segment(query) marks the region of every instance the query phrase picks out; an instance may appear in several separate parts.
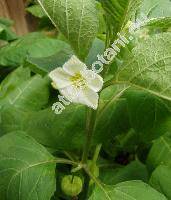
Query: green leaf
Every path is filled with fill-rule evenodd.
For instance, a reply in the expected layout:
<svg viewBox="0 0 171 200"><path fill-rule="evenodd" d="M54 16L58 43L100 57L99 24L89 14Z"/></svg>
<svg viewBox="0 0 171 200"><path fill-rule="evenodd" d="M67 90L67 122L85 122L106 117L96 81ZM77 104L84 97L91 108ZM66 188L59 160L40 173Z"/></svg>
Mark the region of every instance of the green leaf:
<svg viewBox="0 0 171 200"><path fill-rule="evenodd" d="M128 106L129 118L131 125L136 131L138 136L139 136L139 140L144 141L142 142L147 142L157 138L162 135L165 134L165 129L163 132L161 128L165 126L165 122L170 115L171 114L169 105L166 104L168 103L159 98L146 92L135 90L129 90L126 94L125 96L127 100Z"/></svg>
<svg viewBox="0 0 171 200"><path fill-rule="evenodd" d="M16 34L12 32L12 30L8 26L3 24L3 23L0 22L0 40L11 41L16 39L17 38Z"/></svg>
<svg viewBox="0 0 171 200"><path fill-rule="evenodd" d="M166 136L163 136L158 139L159 140L154 141L154 143L149 153L147 160L147 164L150 170L154 170L158 165L164 164L170 166L171 166L171 139Z"/></svg>
<svg viewBox="0 0 171 200"><path fill-rule="evenodd" d="M165 31L167 31L171 26L171 17L161 17L159 18L153 18L149 20L147 20L149 21L142 26L143 27L147 27L151 30L154 29L158 29L156 30L161 29Z"/></svg>
<svg viewBox="0 0 171 200"><path fill-rule="evenodd" d="M65 62L68 61L73 54L73 51L69 48L64 48L64 49L53 55L48 57L34 58L36 57L28 57L27 60L28 63L32 65L28 65L29 68L36 73L38 73L44 75L48 73L58 67L62 67Z"/></svg>
<svg viewBox="0 0 171 200"><path fill-rule="evenodd" d="M13 21L7 18L1 17L0 18L0 23L5 25L8 26L8 27L13 25L15 23Z"/></svg>
<svg viewBox="0 0 171 200"><path fill-rule="evenodd" d="M145 182L147 182L148 178L148 174L146 166L139 161L134 161L124 167L113 169L109 169L105 168L100 170L100 180L104 183L108 185L113 185L117 184L121 182L133 180L141 180Z"/></svg>
<svg viewBox="0 0 171 200"><path fill-rule="evenodd" d="M143 199L150 200L167 200L165 196L155 190L148 185L140 181L127 181L129 182L125 182L112 186L106 185L102 185L101 188L97 186L93 192L93 193L89 199L90 200L97 200L101 199L106 200L122 200L120 199L129 200L145 200Z"/></svg>
<svg viewBox="0 0 171 200"><path fill-rule="evenodd" d="M55 160L44 147L39 144L33 139L23 133L14 133L8 134L0 138L0 172L1 176L0 183L0 192L1 200L25 200L26 198L29 200L38 199L45 200L49 200L53 194L56 188L55 183Z"/></svg>
<svg viewBox="0 0 171 200"><path fill-rule="evenodd" d="M171 72L170 68L171 62L171 33L164 33L162 34L158 34L153 36L136 46L123 64L123 66L120 70L116 78L118 82L122 83L126 83L134 87L147 91L151 93L167 100L171 100Z"/></svg>
<svg viewBox="0 0 171 200"><path fill-rule="evenodd" d="M1 135L13 131L20 130L25 132L30 135L34 138L40 143L48 147L53 148L58 150L61 149L65 150L76 149L81 149L84 143L85 135L84 129L85 127L85 120L86 114L84 106L76 105L70 105L59 115L55 114L51 107L49 108L38 111L27 111L22 109L18 109L11 107L4 107L1 111L1 119L0 123ZM69 138L69 143L68 141Z"/></svg>
<svg viewBox="0 0 171 200"><path fill-rule="evenodd" d="M97 38L94 39L96 40L94 40L91 48L89 52L87 57L86 58L85 63L88 64L86 65L90 67L93 63L93 62L97 61L97 57L98 53L100 55L104 53L105 49L105 43L101 40Z"/></svg>
<svg viewBox="0 0 171 200"><path fill-rule="evenodd" d="M96 7L98 12L99 24L98 36L99 38L103 38L105 42L106 25L105 19L104 15L105 17L105 12L100 2L96 1Z"/></svg>
<svg viewBox="0 0 171 200"><path fill-rule="evenodd" d="M8 76L6 78L2 83L1 85L1 89L2 93L1 94L0 101L1 107L5 105L9 105L18 108L30 110L40 110L44 105L48 103L49 94L49 90L48 86L49 84L49 80L45 78L42 78L38 75L32 76L34 77L29 77L28 74L29 74L28 69L24 68L19 68ZM20 77L23 73L24 77ZM27 78L24 80L22 79Z"/></svg>
<svg viewBox="0 0 171 200"><path fill-rule="evenodd" d="M119 106L124 102L120 98L128 88L127 86L121 85L117 85L106 88L102 91L100 95L99 107L97 113L95 128L96 131L94 135L94 140L97 141L105 143L109 138L114 137L118 134L120 134L123 130L127 129L127 126L129 122L127 120L127 114L126 116L124 112L123 114L123 106ZM124 121L125 122L125 126L123 126Z"/></svg>
<svg viewBox="0 0 171 200"><path fill-rule="evenodd" d="M68 40L77 54L80 58L84 59L88 52L95 37L98 30L98 13L97 15L95 0L75 0L69 1L61 0L63 1L53 0L48 0L44 1L42 0L38 0L39 3L42 7L45 12L51 20L55 26L59 28L59 29Z"/></svg>
<svg viewBox="0 0 171 200"><path fill-rule="evenodd" d="M27 8L25 9L34 16L39 18L46 17L46 15L40 5L33 5Z"/></svg>
<svg viewBox="0 0 171 200"><path fill-rule="evenodd" d="M7 76L5 78L1 83L0 86L0 97L1 99L5 97L8 93L14 89L16 89L17 86L30 78L30 70L27 68L20 67L18 68Z"/></svg>
<svg viewBox="0 0 171 200"><path fill-rule="evenodd" d="M143 0L109 0L105 1L101 0L102 5L106 13L107 25L108 29L107 29L110 39L113 40L117 37L117 33L121 32L121 31L127 23L130 20L134 18L135 18L136 11L137 11L142 1Z"/></svg>
<svg viewBox="0 0 171 200"><path fill-rule="evenodd" d="M52 55L62 50L63 49L68 48L68 44L62 41L60 41L56 39L52 39L47 37L42 34L38 33L32 33L25 36L24 36L14 42L11 43L0 49L0 65L5 66L9 66L16 67L24 63L24 62L28 56L33 57L47 57Z"/></svg>
<svg viewBox="0 0 171 200"><path fill-rule="evenodd" d="M153 172L149 182L151 186L157 190L162 193L169 199L171 199L171 188L170 190L171 186L171 167L166 166L162 165L158 167L157 167L154 172Z"/></svg>
<svg viewBox="0 0 171 200"><path fill-rule="evenodd" d="M171 15L171 2L168 0L144 0L141 6L140 12L144 14L145 15L146 15L151 18L166 17L170 17Z"/></svg>

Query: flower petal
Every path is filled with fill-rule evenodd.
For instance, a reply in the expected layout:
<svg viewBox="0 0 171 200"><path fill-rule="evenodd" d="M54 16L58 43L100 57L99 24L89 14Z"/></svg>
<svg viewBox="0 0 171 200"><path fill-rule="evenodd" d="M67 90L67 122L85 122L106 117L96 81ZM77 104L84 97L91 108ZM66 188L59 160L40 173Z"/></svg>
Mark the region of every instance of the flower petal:
<svg viewBox="0 0 171 200"><path fill-rule="evenodd" d="M97 93L92 90L88 88L87 88L83 90L82 89L82 94L80 95L80 99L84 98L83 102L82 103L88 106L89 107L90 107L96 110L98 106L98 101L99 97Z"/></svg>
<svg viewBox="0 0 171 200"><path fill-rule="evenodd" d="M70 101L74 103L79 103L85 105L94 109L97 109L98 103L98 99L99 97L97 93L87 87L88 88L83 89L79 89L73 86L68 86L70 87L64 88L61 90L60 91L62 94L63 95Z"/></svg>
<svg viewBox="0 0 171 200"><path fill-rule="evenodd" d="M49 77L51 78L56 89L60 89L68 86L72 84L72 81L70 80L71 78L71 76L65 72L62 68L57 68L49 73Z"/></svg>
<svg viewBox="0 0 171 200"><path fill-rule="evenodd" d="M87 71L82 71L81 75L82 73L82 75L86 80L88 87L94 91L95 92L97 92L101 90L103 85L103 78L99 75L91 70L85 70Z"/></svg>
<svg viewBox="0 0 171 200"><path fill-rule="evenodd" d="M87 66L79 60L76 56L72 56L63 66L63 69L68 73L73 76L74 75L77 73L79 73L81 71L86 70Z"/></svg>

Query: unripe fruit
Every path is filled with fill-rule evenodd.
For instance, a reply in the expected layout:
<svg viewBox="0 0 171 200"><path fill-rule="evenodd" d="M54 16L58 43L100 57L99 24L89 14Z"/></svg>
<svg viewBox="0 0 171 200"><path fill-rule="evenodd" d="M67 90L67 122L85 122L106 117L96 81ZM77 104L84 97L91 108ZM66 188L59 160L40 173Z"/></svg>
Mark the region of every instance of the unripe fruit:
<svg viewBox="0 0 171 200"><path fill-rule="evenodd" d="M69 196L73 197L78 195L82 190L83 184L81 178L77 176L67 175L68 176L64 176L61 183L61 188L64 193Z"/></svg>

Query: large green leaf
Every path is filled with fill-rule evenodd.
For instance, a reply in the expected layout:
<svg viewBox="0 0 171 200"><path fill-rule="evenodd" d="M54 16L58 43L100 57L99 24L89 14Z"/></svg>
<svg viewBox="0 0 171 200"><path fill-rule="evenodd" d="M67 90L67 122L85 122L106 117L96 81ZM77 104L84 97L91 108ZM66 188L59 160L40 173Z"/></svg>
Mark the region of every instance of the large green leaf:
<svg viewBox="0 0 171 200"><path fill-rule="evenodd" d="M158 167L157 167L155 171L153 172L151 177L150 180L150 185L157 190L162 193L169 199L171 199L171 167L166 166L162 165Z"/></svg>
<svg viewBox="0 0 171 200"><path fill-rule="evenodd" d="M171 140L170 138L166 136L163 136L154 142L154 143L152 147L148 156L147 162L148 168L152 170L158 166L158 165L165 164L169 166L171 166Z"/></svg>
<svg viewBox="0 0 171 200"><path fill-rule="evenodd" d="M95 0L60 0L62 1L56 0L38 0L43 9L56 27L60 28L59 29L68 40L80 58L85 58L93 41L98 30L98 17L95 5Z"/></svg>
<svg viewBox="0 0 171 200"><path fill-rule="evenodd" d="M171 100L171 67L170 69L171 63L171 33L164 33L162 34L158 34L151 37L138 45L133 49L131 54L128 57L124 63L117 76L117 81L121 83L126 83L139 89L141 89L168 100Z"/></svg>
<svg viewBox="0 0 171 200"><path fill-rule="evenodd" d="M0 65L5 66L9 66L16 67L20 65L25 61L28 56L33 57L47 57L52 55L62 50L63 49L68 48L69 44L68 46L65 42L55 39L49 38L39 33L32 33L25 36L24 36L14 42L11 43L7 45L0 49Z"/></svg>
<svg viewBox="0 0 171 200"><path fill-rule="evenodd" d="M44 147L39 144L33 139L29 137L23 133L11 133L13 134L8 134L0 138L0 172L1 176L0 183L0 194L1 200L26 200L24 199L32 200L34 199L49 200L53 194L55 190L55 160Z"/></svg>
<svg viewBox="0 0 171 200"><path fill-rule="evenodd" d="M118 184L113 186L105 185L101 185L101 187L96 186L95 191L94 189L93 193L89 199L90 200L122 200L120 199L129 200L167 200L165 196L155 190L148 185L140 181L129 181L127 182L120 183Z"/></svg>
<svg viewBox="0 0 171 200"><path fill-rule="evenodd" d="M25 132L33 137L40 143L48 147L56 149L81 149L84 143L85 131L84 133L85 125L85 120L86 114L84 106L76 105L70 105L59 115L55 114L51 107L49 108L38 111L28 111L11 107L4 107L1 111L1 124L0 122L1 135L13 131L17 130L21 130ZM69 143L68 141L69 138Z"/></svg>

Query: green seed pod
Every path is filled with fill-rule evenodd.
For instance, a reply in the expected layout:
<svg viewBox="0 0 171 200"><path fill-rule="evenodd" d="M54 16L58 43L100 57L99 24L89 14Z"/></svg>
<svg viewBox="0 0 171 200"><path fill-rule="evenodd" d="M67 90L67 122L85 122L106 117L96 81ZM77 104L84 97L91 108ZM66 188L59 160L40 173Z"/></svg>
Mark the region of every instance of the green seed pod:
<svg viewBox="0 0 171 200"><path fill-rule="evenodd" d="M69 196L73 197L78 195L82 190L83 184L81 178L77 176L67 175L68 176L64 176L61 183L61 188L64 193Z"/></svg>

